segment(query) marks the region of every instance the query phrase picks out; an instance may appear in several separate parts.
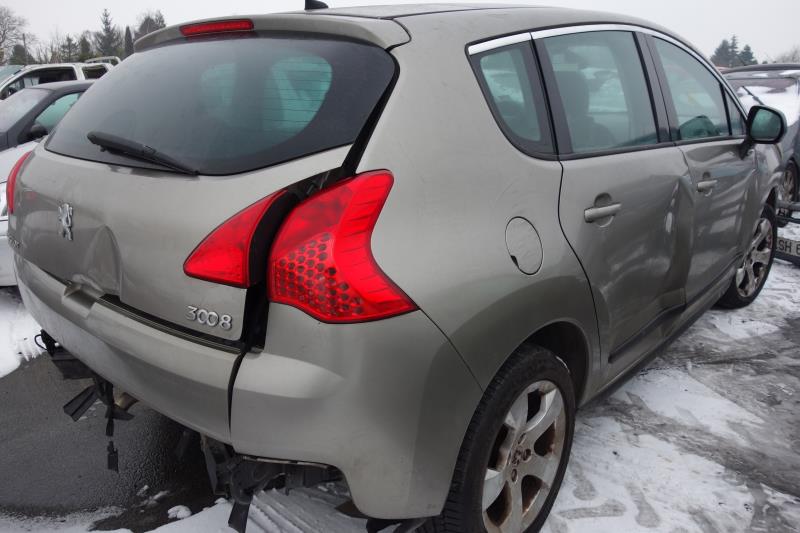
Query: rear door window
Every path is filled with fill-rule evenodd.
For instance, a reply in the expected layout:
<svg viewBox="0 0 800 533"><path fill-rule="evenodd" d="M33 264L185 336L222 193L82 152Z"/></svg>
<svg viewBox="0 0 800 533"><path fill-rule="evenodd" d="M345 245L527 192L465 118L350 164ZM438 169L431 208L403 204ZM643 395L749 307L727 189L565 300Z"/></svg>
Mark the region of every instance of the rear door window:
<svg viewBox="0 0 800 533"><path fill-rule="evenodd" d="M572 152L577 154L637 147L658 143L656 123L644 70L633 32L605 31L569 34L542 39L542 48L552 68L556 87L549 91L552 99L562 106L566 120Z"/></svg>
<svg viewBox="0 0 800 533"><path fill-rule="evenodd" d="M35 118L34 123L39 123L49 132L55 127L80 97L80 93L74 93L60 97L51 104Z"/></svg>
<svg viewBox="0 0 800 533"><path fill-rule="evenodd" d="M549 122L541 81L534 60L532 48L529 41L489 51L472 57L473 65L491 109L500 127L512 143L523 151L533 154L550 154L554 152L550 133Z"/></svg>
<svg viewBox="0 0 800 533"><path fill-rule="evenodd" d="M677 121L678 140L693 140L729 136L728 118L723 97L722 87L719 81L701 62L679 47L656 37L654 43L666 77L666 88L672 102L673 115Z"/></svg>
<svg viewBox="0 0 800 533"><path fill-rule="evenodd" d="M77 77L73 68L69 67L60 67L62 68L39 69L25 75L24 80L25 87L31 87L40 84L75 80Z"/></svg>
<svg viewBox="0 0 800 533"><path fill-rule="evenodd" d="M65 155L123 165L149 167L147 163L102 151L85 138L90 131L99 131L142 143L198 169L202 174L223 175L254 170L332 148L353 143L393 78L395 65L388 53L375 46L338 39L255 35L182 42L138 52L104 75L78 102L49 139L47 149Z"/></svg>

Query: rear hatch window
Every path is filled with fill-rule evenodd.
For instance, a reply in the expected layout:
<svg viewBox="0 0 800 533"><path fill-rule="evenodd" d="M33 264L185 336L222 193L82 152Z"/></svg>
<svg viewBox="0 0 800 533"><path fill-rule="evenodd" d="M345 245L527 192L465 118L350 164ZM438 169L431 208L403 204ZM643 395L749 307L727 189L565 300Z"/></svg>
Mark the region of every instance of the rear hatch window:
<svg viewBox="0 0 800 533"><path fill-rule="evenodd" d="M104 151L86 139L89 132L98 131L147 145L207 175L227 175L259 169L332 148L353 143L394 75L394 64L388 53L373 45L337 39L288 35L248 34L244 36L184 41L137 53L103 76L73 108L47 142L47 150L71 157L128 166L158 168L148 163Z"/></svg>

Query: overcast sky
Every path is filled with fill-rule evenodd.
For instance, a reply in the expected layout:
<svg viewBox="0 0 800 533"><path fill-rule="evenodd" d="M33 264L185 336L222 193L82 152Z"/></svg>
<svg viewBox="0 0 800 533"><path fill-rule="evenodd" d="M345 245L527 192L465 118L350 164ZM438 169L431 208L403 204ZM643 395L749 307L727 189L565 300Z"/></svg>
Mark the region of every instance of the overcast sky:
<svg viewBox="0 0 800 533"><path fill-rule="evenodd" d="M540 4L592 9L622 13L648 19L667 27L684 36L709 55L723 38L737 34L742 44L750 44L759 60L767 59L800 44L800 0L794 0L582 0L543 0ZM98 30L100 14L103 8L108 8L116 24L122 26L135 24L138 14L145 10L160 9L169 25L195 19L225 15L273 12L301 9L304 0L228 0L224 1L192 0L0 0L0 4L6 5L28 20L28 31L46 41L56 30L62 34L78 33L86 29ZM373 4L420 3L400 0L328 0L330 7ZM522 0L515 3L538 4Z"/></svg>

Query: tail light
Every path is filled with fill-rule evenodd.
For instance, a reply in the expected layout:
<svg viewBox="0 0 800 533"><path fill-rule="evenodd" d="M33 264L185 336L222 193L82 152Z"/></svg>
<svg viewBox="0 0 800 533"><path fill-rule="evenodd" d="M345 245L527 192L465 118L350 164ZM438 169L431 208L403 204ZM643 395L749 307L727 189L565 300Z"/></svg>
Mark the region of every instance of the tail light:
<svg viewBox="0 0 800 533"><path fill-rule="evenodd" d="M386 275L377 264L372 254L370 242L373 230L393 183L393 176L387 171L376 171L362 174L339 183L299 204L287 217L273 244L269 260L269 296L271 301L293 306L320 320L327 322L361 322L389 317L415 310L416 306Z"/></svg>
<svg viewBox="0 0 800 533"><path fill-rule="evenodd" d="M184 272L189 276L213 282L245 288L251 284L250 275L250 249L257 227L272 204L283 193L280 191L255 203L236 214L213 231L197 246L184 263Z"/></svg>
<svg viewBox="0 0 800 533"><path fill-rule="evenodd" d="M14 200L15 188L19 172L27 159L31 155L32 151L29 151L22 155L18 161L14 165L10 171L6 185L6 200L8 215L13 214L15 205L14 204Z"/></svg>
<svg viewBox="0 0 800 533"><path fill-rule="evenodd" d="M255 27L251 19L234 19L227 20L198 23L181 26L180 30L183 35L187 37L199 35L221 33L232 32L251 31Z"/></svg>

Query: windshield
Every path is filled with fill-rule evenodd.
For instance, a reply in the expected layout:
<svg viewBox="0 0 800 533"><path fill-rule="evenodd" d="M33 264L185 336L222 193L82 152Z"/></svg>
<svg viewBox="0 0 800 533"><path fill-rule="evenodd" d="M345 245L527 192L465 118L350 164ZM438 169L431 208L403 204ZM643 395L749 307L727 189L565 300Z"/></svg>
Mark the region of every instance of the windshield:
<svg viewBox="0 0 800 533"><path fill-rule="evenodd" d="M797 122L800 117L800 85L796 79L792 78L749 78L745 79L728 79L745 107L749 110L753 105L763 105L775 108L783 112L789 124Z"/></svg>
<svg viewBox="0 0 800 533"><path fill-rule="evenodd" d="M0 83L10 77L24 67L17 65L7 65L5 66L0 66Z"/></svg>
<svg viewBox="0 0 800 533"><path fill-rule="evenodd" d="M38 104L45 99L49 91L41 89L25 89L8 97L7 99L0 101L0 131L7 131Z"/></svg>
<svg viewBox="0 0 800 533"><path fill-rule="evenodd" d="M244 36L188 41L136 53L103 76L75 105L48 140L47 149L64 155L122 165L152 168L150 164L102 149L86 139L89 132L108 134L150 147L205 174L220 175L245 172L354 142L391 80L395 66L389 55L379 47L342 40L248 35Z"/></svg>

